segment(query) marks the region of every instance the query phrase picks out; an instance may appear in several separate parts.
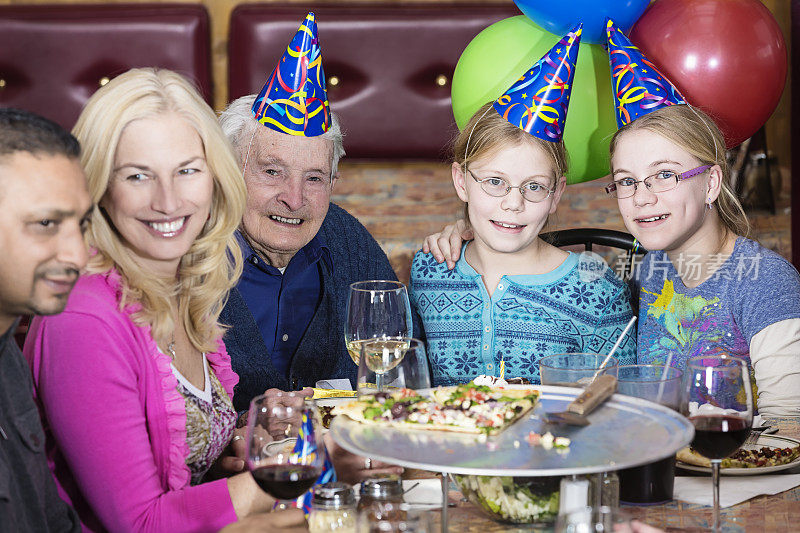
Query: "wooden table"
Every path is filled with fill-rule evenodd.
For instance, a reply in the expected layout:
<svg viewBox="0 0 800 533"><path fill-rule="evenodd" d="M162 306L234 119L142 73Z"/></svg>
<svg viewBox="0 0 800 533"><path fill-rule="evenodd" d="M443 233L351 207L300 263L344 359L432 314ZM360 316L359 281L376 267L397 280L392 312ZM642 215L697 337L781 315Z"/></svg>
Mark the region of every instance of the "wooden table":
<svg viewBox="0 0 800 533"><path fill-rule="evenodd" d="M722 530L728 532L783 532L800 531L800 486L779 494L770 496L760 496L737 505L721 509ZM708 531L712 523L712 508L678 501L673 501L668 504L644 507L623 506L623 510L633 517L646 523L670 531ZM450 502L456 505L448 510L449 528L450 532L481 533L542 531L536 528L498 523L488 518L475 506L468 502L462 502L460 492L450 491ZM800 439L800 419L791 417L781 418L770 417L765 420L767 424L778 426L780 435ZM436 512L433 520L438 521L440 513ZM797 473L800 469L796 468L786 472Z"/></svg>

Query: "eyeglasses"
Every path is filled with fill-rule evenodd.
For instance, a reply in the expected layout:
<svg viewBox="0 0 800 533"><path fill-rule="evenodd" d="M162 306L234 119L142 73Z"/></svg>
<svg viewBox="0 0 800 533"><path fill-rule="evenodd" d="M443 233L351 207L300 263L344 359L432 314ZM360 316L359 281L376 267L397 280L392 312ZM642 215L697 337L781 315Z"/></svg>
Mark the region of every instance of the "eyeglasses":
<svg viewBox="0 0 800 533"><path fill-rule="evenodd" d="M507 195L511 189L518 189L525 200L535 203L543 201L553 194L554 190L546 187L532 180L524 183L519 186L511 186L505 179L498 177L491 177L482 179L478 179L468 168L467 171L476 182L480 184L482 190L492 197L502 197Z"/></svg>
<svg viewBox="0 0 800 533"><path fill-rule="evenodd" d="M664 192L675 188L680 181L694 177L703 173L714 165L703 165L679 174L671 170L663 170L639 180L629 177L614 181L605 187L606 192L612 197L621 199L630 197L634 195L637 189L639 183L644 183L648 190L654 193Z"/></svg>

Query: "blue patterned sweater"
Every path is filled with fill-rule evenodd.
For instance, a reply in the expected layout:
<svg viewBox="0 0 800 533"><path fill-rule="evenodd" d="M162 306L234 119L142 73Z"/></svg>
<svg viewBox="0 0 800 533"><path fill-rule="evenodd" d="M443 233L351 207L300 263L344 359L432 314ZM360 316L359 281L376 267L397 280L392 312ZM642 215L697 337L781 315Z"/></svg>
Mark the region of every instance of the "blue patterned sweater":
<svg viewBox="0 0 800 533"><path fill-rule="evenodd" d="M539 360L546 355L572 352L607 353L632 316L628 288L602 260L590 255L573 253L556 269L546 274L503 276L490 298L480 276L465 260L463 250L454 270L448 270L445 264L438 264L431 254L416 253L411 270L411 301L423 321L434 386L466 382L481 374L499 375L499 362L505 360L506 376L527 378L533 383L539 383ZM616 355L622 364L634 364L636 360L636 334L632 329L623 341Z"/></svg>

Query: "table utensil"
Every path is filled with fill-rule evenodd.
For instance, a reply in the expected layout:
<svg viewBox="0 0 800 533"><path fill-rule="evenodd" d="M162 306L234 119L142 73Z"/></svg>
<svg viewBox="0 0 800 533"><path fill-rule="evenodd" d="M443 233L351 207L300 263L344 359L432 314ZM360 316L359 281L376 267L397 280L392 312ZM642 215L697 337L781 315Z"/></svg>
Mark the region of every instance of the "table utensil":
<svg viewBox="0 0 800 533"><path fill-rule="evenodd" d="M586 426L590 424L587 416L597 407L610 397L616 391L617 383L617 378L612 375L600 375L594 381L590 383L578 397L568 405L565 411L554 413L545 413L545 419L548 424L562 424L580 426Z"/></svg>
<svg viewBox="0 0 800 533"><path fill-rule="evenodd" d="M778 428L773 426L764 426L757 428L755 427L751 428L751 432L743 445L744 446L755 444L759 439L759 437L763 434L767 435L777 433Z"/></svg>
<svg viewBox="0 0 800 533"><path fill-rule="evenodd" d="M311 488L322 472L325 454L318 451L316 439L318 423L318 416L312 401L305 401L300 405L287 405L273 398L263 395L255 398L251 401L248 417L247 438L247 465L254 479L261 489L278 500L277 507L288 507L293 501ZM291 443L294 438L294 445L277 449L269 432L270 427L276 419L286 422L286 443Z"/></svg>
<svg viewBox="0 0 800 533"><path fill-rule="evenodd" d="M720 527L719 510L719 480L721 460L731 454L743 444L749 434L753 418L753 398L748 367L744 360L726 355L692 357L687 361L683 381L681 407L681 412L695 425L695 436L692 442L692 449L711 460L713 493L713 530L718 532Z"/></svg>
<svg viewBox="0 0 800 533"><path fill-rule="evenodd" d="M347 300L344 336L348 351L354 363L358 366L361 354L361 345L367 341L388 338L412 337L411 309L406 286L400 282L387 280L370 280L351 284Z"/></svg>

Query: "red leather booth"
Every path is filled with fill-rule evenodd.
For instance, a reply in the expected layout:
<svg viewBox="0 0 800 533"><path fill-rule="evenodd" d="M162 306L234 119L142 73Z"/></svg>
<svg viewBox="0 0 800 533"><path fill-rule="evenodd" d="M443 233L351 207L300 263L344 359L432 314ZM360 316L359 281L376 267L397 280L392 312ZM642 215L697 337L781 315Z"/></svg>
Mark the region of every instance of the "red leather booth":
<svg viewBox="0 0 800 533"><path fill-rule="evenodd" d="M244 4L235 8L231 17L229 36L229 99L258 93L308 11L315 11L321 43L324 69L328 80L328 95L332 108L340 117L345 134L345 146L348 157L367 158L441 159L446 156L446 148L456 130L450 102L450 81L459 57L470 40L487 26L499 20L521 14L514 5L439 4L391 5L340 4L323 6L310 4Z"/></svg>
<svg viewBox="0 0 800 533"><path fill-rule="evenodd" d="M185 75L198 85L207 101L211 104L210 42L208 13L202 5L180 4L119 4L115 5L48 5L0 6L0 106L25 108L51 118L67 128L72 127L86 101L103 82L133 67L156 66L172 69Z"/></svg>

